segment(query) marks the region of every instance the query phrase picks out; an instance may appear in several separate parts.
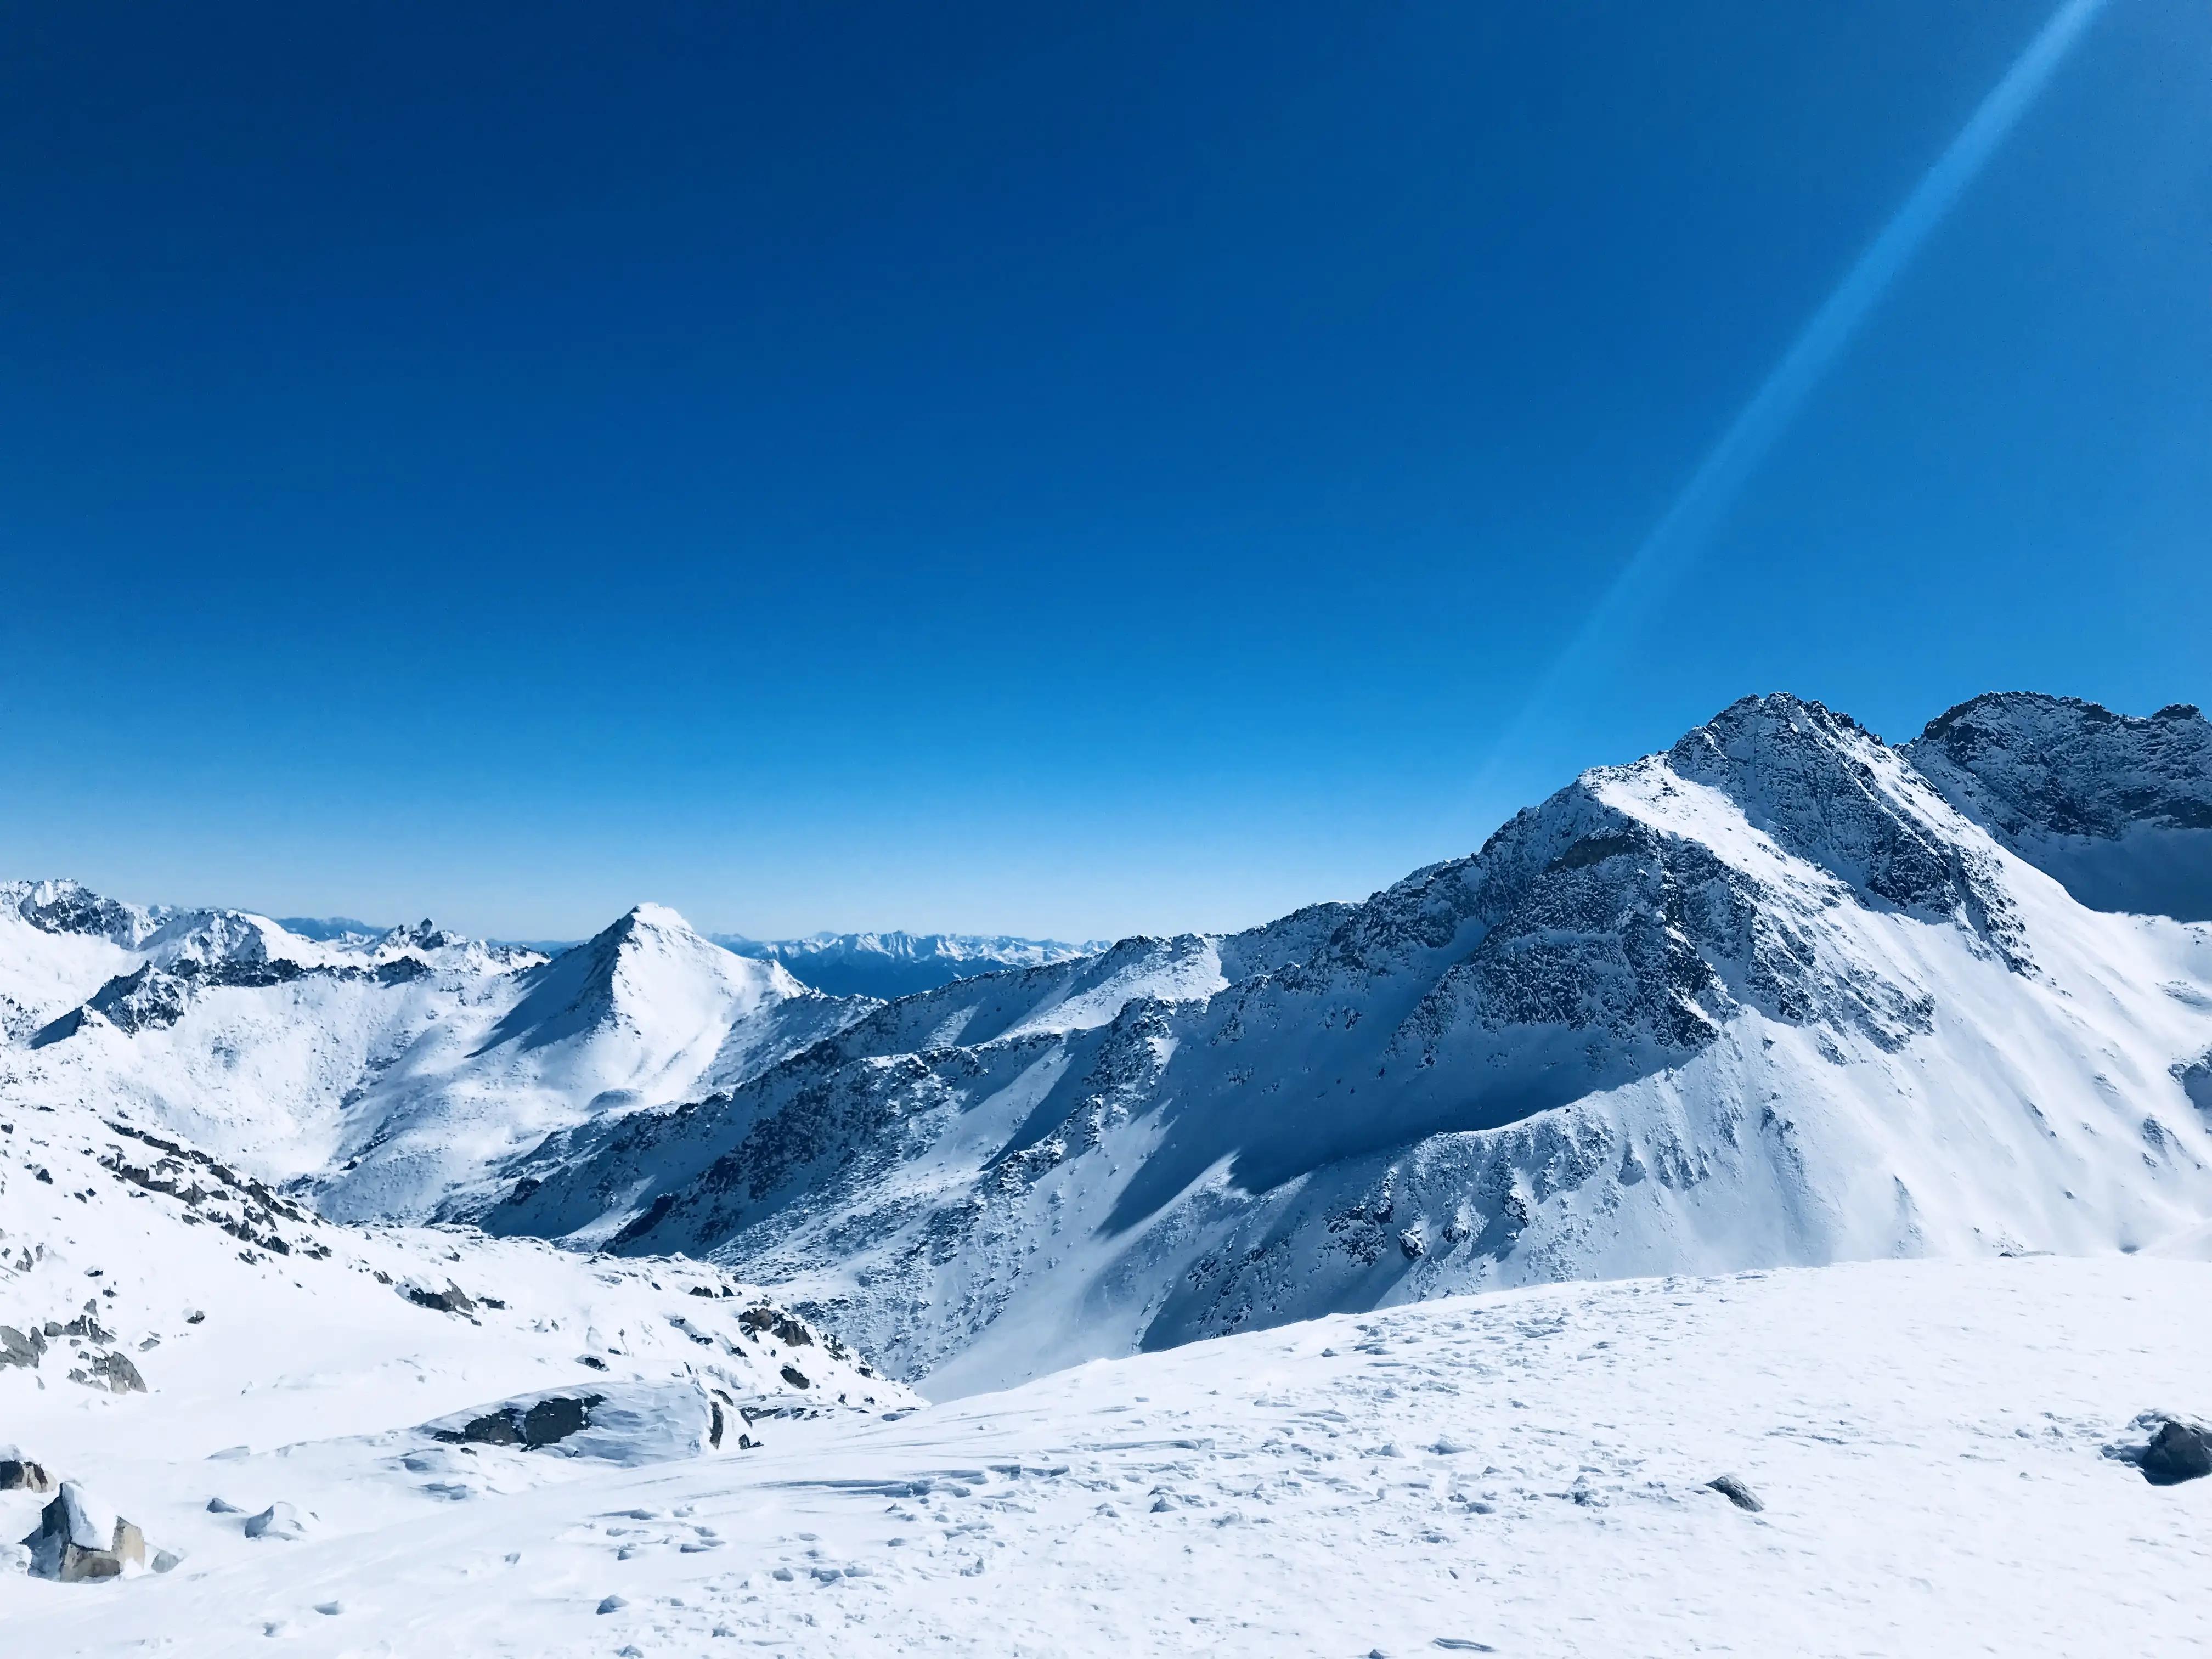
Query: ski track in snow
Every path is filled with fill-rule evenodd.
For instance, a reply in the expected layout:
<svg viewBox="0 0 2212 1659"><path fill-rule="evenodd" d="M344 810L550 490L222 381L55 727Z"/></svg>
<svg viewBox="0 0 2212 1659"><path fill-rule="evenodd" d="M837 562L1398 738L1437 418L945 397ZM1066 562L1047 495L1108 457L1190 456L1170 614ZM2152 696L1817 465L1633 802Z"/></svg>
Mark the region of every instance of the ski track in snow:
<svg viewBox="0 0 2212 1659"><path fill-rule="evenodd" d="M615 1469L277 1546L225 1533L169 1576L93 1587L0 1579L0 1620L25 1652L220 1654L252 1651L266 1634L299 1655L907 1654L1409 1654L1446 1650L1553 1655L2181 1653L2212 1638L2203 1577L2212 1536L2212 1482L2158 1489L2101 1452L2139 1408L2199 1395L2212 1363L2212 1333L2187 1313L2212 1291L2212 1267L2193 1261L2121 1258L1867 1264L1711 1279L1654 1279L1506 1292L1321 1321L1079 1368L1007 1393L927 1407L895 1421L827 1420L771 1431L766 1449L637 1470ZM1705 1483L1737 1474L1767 1506L1745 1514ZM97 1434L96 1418L62 1412L42 1431ZM208 1492L229 1488L219 1462L192 1466Z"/></svg>

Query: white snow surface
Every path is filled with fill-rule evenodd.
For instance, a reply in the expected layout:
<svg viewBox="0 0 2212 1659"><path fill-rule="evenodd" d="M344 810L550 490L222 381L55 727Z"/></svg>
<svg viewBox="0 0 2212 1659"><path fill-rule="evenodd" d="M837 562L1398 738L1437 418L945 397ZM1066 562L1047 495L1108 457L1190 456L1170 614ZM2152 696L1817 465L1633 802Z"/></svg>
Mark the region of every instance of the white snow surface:
<svg viewBox="0 0 2212 1659"><path fill-rule="evenodd" d="M24 1431L65 1475L88 1472L112 1502L185 1557L170 1574L70 1586L0 1573L0 1626L25 1653L234 1655L275 1637L300 1656L890 1655L1528 1655L2183 1654L2212 1644L2212 1480L2156 1488L2105 1449L2139 1442L2138 1411L2204 1401L2212 1334L2186 1311L2212 1294L2212 1267L2184 1261L2113 1257L1861 1264L1717 1279L1664 1278L1495 1292L1304 1323L1069 1370L1012 1391L884 1415L768 1423L763 1448L634 1468L495 1449L410 1471L420 1444L378 1430L366 1411L260 1414L297 1389L270 1377L246 1396L210 1383L183 1439L134 1433L126 1402L36 1401ZM250 1540L209 1498L246 1507L287 1500L313 1520L299 1542ZM410 1420L410 1395L453 1396L445 1376L381 1390L388 1428ZM1765 1507L1746 1513L1706 1484L1733 1474ZM251 1443L251 1455L206 1455L227 1434ZM0 1501L27 1528L36 1504L13 1493ZM443 1478L472 1484L459 1502L430 1490Z"/></svg>
<svg viewBox="0 0 2212 1659"><path fill-rule="evenodd" d="M578 1469L733 1453L741 1433L830 1413L894 1409L914 1399L841 1345L721 1272L696 1263L596 1261L535 1241L492 1241L468 1229L358 1228L323 1221L221 1161L158 1134L70 1107L0 1110L0 1418L28 1456L141 1527L150 1547L195 1557L246 1541L244 1517L288 1503L311 1537L418 1520L441 1507L576 1477ZM588 1422L544 1449L444 1442L433 1425L549 1394L592 1400ZM27 1534L46 1498L0 1492L0 1541ZM0 1570L0 1609L20 1609L23 1588Z"/></svg>

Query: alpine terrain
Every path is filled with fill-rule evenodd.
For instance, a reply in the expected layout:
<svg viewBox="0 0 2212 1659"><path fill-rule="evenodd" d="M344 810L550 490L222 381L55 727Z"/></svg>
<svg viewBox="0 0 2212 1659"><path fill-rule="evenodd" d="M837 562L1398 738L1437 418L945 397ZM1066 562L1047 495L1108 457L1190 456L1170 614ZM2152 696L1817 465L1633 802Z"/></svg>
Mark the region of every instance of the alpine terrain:
<svg viewBox="0 0 2212 1659"><path fill-rule="evenodd" d="M999 935L893 933L819 933L799 939L760 942L738 935L708 935L737 954L778 962L805 984L834 994L895 998L982 974L1060 963L1097 951L1109 941L1078 945Z"/></svg>
<svg viewBox="0 0 2212 1659"><path fill-rule="evenodd" d="M301 1654L1085 1653L2174 1652L2212 1642L2197 1583L2212 1551L2212 1341L2187 1311L2212 1292L2212 725L2179 704L2139 719L2058 696L1981 696L1895 746L1815 702L1747 697L1656 756L1589 771L1463 855L1241 933L1127 939L1107 946L888 933L726 949L652 903L556 954L449 933L128 904L62 879L0 884L0 1626L25 1653L230 1655L277 1638Z"/></svg>
<svg viewBox="0 0 2212 1659"><path fill-rule="evenodd" d="M1901 748L1816 704L1772 696L1741 702L1659 756L1593 771L1505 825L1475 854L1427 867L1358 905L1320 905L1237 936L1130 939L1080 961L963 981L878 1007L806 1051L700 1100L568 1127L447 1208L488 1228L629 1252L686 1251L777 1285L896 1371L944 1394L999 1386L1072 1364L1312 1316L1504 1285L1659 1271L1719 1271L1856 1258L2142 1249L2212 1216L2212 1141L2202 1099L2212 1044L2212 933L2185 920L2116 908L2124 849L2156 849L2138 890L2186 901L2212 867L2212 732L2193 708L2136 720L2055 697L1990 696L1951 711Z"/></svg>

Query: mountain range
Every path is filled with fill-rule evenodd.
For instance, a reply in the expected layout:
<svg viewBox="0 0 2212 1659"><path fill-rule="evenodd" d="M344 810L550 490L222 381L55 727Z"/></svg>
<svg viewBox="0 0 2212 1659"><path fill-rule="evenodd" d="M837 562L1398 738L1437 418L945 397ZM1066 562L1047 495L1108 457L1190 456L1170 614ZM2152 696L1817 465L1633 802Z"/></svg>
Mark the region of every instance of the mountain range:
<svg viewBox="0 0 2212 1659"><path fill-rule="evenodd" d="M2212 726L2185 705L2133 719L2073 699L2011 693L1974 699L1895 746L1820 704L1780 695L1743 700L1656 756L1588 772L1465 855L1426 867L1361 902L1319 904L1243 933L1130 939L1101 949L885 935L805 940L817 965L861 957L939 965L1036 957L886 1000L809 988L780 945L740 958L651 905L551 958L419 928L316 940L240 912L142 910L59 882L0 889L0 1102L95 1103L185 1136L336 1218L455 1221L620 1255L685 1253L763 1285L937 1395L1003 1385L1080 1360L1498 1285L1875 1257L2134 1250L2205 1225L2212 1194Z"/></svg>
<svg viewBox="0 0 2212 1659"><path fill-rule="evenodd" d="M1109 942L1100 939L1080 945L1001 935L891 933L818 933L799 939L759 941L735 934L709 934L712 940L740 955L779 962L803 983L832 994L892 999L983 974L1053 964L1097 952Z"/></svg>

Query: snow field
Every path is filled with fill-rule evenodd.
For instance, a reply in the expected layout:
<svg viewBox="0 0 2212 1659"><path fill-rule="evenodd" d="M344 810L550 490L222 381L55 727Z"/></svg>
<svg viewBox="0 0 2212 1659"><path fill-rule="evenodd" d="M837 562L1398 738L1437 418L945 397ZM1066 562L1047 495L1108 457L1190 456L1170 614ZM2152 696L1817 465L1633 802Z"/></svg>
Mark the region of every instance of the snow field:
<svg viewBox="0 0 2212 1659"><path fill-rule="evenodd" d="M2205 1264L2143 1256L1863 1264L1711 1279L1653 1279L1495 1293L1307 1323L1082 1367L1012 1391L882 1417L782 1425L763 1450L632 1469L568 1466L562 1481L447 1503L417 1496L359 1528L276 1546L224 1535L168 1577L96 1588L0 1579L0 1616L40 1652L237 1654L273 1633L300 1655L909 1654L1403 1654L1455 1650L1535 1655L2182 1653L2212 1641L2203 1574L2212 1556L2212 1481L2161 1490L2102 1452L2145 1406L2198 1406L2212 1369L2212 1334L2188 1314L2212 1288ZM341 1448L292 1452L295 1503L330 1508L365 1475ZM222 1461L178 1460L179 1492L237 1484ZM1736 1474L1766 1505L1747 1514L1705 1484Z"/></svg>

